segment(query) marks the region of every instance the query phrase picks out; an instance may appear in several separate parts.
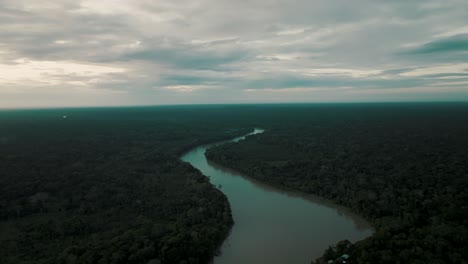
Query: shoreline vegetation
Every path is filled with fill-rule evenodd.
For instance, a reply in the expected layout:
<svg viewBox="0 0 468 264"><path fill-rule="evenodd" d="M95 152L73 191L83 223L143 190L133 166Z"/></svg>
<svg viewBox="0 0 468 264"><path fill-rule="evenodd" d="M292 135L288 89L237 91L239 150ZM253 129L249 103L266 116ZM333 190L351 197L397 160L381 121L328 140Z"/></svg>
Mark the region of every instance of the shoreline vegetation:
<svg viewBox="0 0 468 264"><path fill-rule="evenodd" d="M182 264L209 263L233 225L227 198L197 170L179 159L182 154L197 146L228 139L245 134L255 127L262 127L267 131L237 143L228 143L209 150L207 154L211 160L263 182L276 184L329 199L371 220L375 228L374 236L352 245L344 241L328 250L316 263L340 262L345 256L348 263L464 263L468 258L466 250L468 243L468 167L468 104L448 104L281 105L243 106L200 106L0 111L0 242L0 262L7 264L51 263Z"/></svg>
<svg viewBox="0 0 468 264"><path fill-rule="evenodd" d="M155 109L120 110L69 110L65 113L61 110L16 112L0 115L0 256L1 264L52 263L119 263L123 264L194 263L209 263L227 236L233 223L229 204L224 194L209 183L209 179L189 165L179 160L181 154L195 146L231 138L244 134L246 130L234 128L218 119L210 123L201 124L198 120L206 114L206 109L190 115L179 109Z"/></svg>
<svg viewBox="0 0 468 264"><path fill-rule="evenodd" d="M271 127L266 133L252 136L241 142L222 145L209 149L205 155L211 161L272 185L314 194L334 201L353 210L371 221L376 230L373 236L352 245L345 237L335 246L329 248L322 257L311 263L408 263L465 263L467 256L468 229L467 224L468 214L467 203L468 173L466 148L468 144L468 117L466 108L454 109L442 108L425 113L417 109L398 109L393 112L361 113L357 116L341 115L344 119L332 119L309 123L310 117L294 118L296 123L289 121Z"/></svg>
<svg viewBox="0 0 468 264"><path fill-rule="evenodd" d="M337 208L341 211L345 211L347 216L353 219L358 227L358 229L365 228L371 228L373 233L375 232L374 228L372 224L371 220L365 218L365 217L358 214L350 208L339 204L332 200L324 197L316 195L312 193L308 193L303 191L280 184L257 179L248 175L243 174L234 168L230 168L211 160L208 160L208 164L213 167L222 169L224 171L228 171L236 175L239 175L255 185L260 188L268 190L273 190L284 194L288 196L297 197L310 201L314 203L319 203L330 207Z"/></svg>

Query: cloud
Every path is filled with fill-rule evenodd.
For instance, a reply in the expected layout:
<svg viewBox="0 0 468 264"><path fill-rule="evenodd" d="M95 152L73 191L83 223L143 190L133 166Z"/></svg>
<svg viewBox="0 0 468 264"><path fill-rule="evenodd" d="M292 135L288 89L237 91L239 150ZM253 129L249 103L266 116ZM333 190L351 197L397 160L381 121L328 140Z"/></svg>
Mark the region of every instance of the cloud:
<svg viewBox="0 0 468 264"><path fill-rule="evenodd" d="M231 102L304 101L415 100L451 99L457 92L459 98L468 98L466 63L468 59L468 30L466 23L468 4L464 0L429 1L382 1L360 0L345 2L339 0L295 1L275 1L181 0L177 1L145 0L98 1L80 0L53 0L42 3L34 0L0 0L0 104L37 105L81 104L71 99L81 93L90 102L99 104L222 103ZM446 96L434 90L450 86ZM403 89L418 91L414 93L402 93ZM104 93L114 100L104 98Z"/></svg>
<svg viewBox="0 0 468 264"><path fill-rule="evenodd" d="M452 64L440 65L432 67L427 67L415 69L404 72L400 74L401 76L412 77L431 76L443 74L447 75L462 74L468 74L468 63L461 63L457 64Z"/></svg>
<svg viewBox="0 0 468 264"><path fill-rule="evenodd" d="M163 89L179 92L193 92L201 90L212 89L219 89L219 87L218 86L210 85L177 85L173 86L167 86L163 87Z"/></svg>
<svg viewBox="0 0 468 264"><path fill-rule="evenodd" d="M462 35L457 35L446 38L435 40L424 44L411 50L405 53L412 54L429 54L433 53L456 52L468 52L468 34L460 34Z"/></svg>
<svg viewBox="0 0 468 264"><path fill-rule="evenodd" d="M93 83L97 83L106 78L110 78L115 74L121 74L126 72L126 69L109 66L93 64L87 64L65 61L38 61L21 58L14 61L14 64L0 64L0 84L16 84L20 83L24 86L42 86L46 85L65 86L69 85L78 86L88 86Z"/></svg>
<svg viewBox="0 0 468 264"><path fill-rule="evenodd" d="M182 69L217 69L224 65L242 60L247 56L247 53L240 50L221 51L208 49L200 49L195 47L185 46L186 45L177 47L162 47L155 49L147 49L126 54L121 58L124 60L143 60L163 64L172 67L176 67Z"/></svg>
<svg viewBox="0 0 468 264"><path fill-rule="evenodd" d="M263 93L261 92L276 93L289 93L294 92L292 93L299 92L318 92L327 91L338 90L342 90L353 89L350 87L331 87L333 88L327 87L287 87L289 88L279 89L268 88L262 89L244 89L245 92L258 92Z"/></svg>

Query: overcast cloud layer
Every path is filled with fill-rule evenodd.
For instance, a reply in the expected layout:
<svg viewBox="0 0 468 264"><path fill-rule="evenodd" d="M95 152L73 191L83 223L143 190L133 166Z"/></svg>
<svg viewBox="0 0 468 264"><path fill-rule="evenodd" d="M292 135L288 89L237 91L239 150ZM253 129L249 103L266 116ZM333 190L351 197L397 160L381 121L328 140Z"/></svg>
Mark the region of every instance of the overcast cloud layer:
<svg viewBox="0 0 468 264"><path fill-rule="evenodd" d="M173 1L143 0L102 0L98 1L56 0L47 1L27 0L0 0L0 108L106 105L213 103L292 102L379 101L429 101L468 100L468 2L464 0L427 1L407 0L384 1L380 0L292 0L285 1L249 0L177 0Z"/></svg>

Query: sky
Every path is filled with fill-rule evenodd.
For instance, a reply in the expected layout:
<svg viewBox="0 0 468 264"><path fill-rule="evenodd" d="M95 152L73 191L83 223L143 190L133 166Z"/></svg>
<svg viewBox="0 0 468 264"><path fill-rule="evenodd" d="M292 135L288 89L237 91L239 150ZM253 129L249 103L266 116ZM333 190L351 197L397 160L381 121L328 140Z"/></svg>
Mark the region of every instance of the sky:
<svg viewBox="0 0 468 264"><path fill-rule="evenodd" d="M212 0L51 0L47 1L27 0L0 0L0 108L139 105L305 102L455 101L468 101L468 0L425 1L411 0Z"/></svg>

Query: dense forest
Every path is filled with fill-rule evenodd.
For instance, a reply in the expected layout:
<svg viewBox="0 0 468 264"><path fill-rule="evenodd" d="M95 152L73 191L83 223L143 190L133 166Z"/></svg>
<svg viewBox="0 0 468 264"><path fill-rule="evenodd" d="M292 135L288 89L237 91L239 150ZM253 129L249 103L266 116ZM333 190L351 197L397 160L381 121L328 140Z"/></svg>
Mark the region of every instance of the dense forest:
<svg viewBox="0 0 468 264"><path fill-rule="evenodd" d="M367 218L374 224L376 232L369 238L352 245L346 240L328 249L322 257L312 263L413 263L467 263L468 259L468 104L449 104L393 104L297 106L288 108L284 106L283 111L270 109L273 116L258 119L265 133L249 137L243 141L223 145L210 149L206 154L209 159L217 163L234 169L246 175L282 188L292 189L321 196L348 207Z"/></svg>
<svg viewBox="0 0 468 264"><path fill-rule="evenodd" d="M120 263L124 264L139 263L208 263L228 233L233 223L228 202L225 196L210 184L207 178L189 165L179 160L180 155L190 148L200 144L229 138L246 133L246 129L238 129L238 124L229 124L210 108L162 107L152 108L24 110L0 112L0 264L52 263ZM228 113L223 113L224 118L230 117Z"/></svg>
<svg viewBox="0 0 468 264"><path fill-rule="evenodd" d="M318 195L348 207L372 221L377 231L369 239L352 244L344 240L329 248L315 263L342 262L345 255L347 263L466 263L468 243L468 104L356 104L225 106L198 106L0 111L0 264L55 263L147 263L208 263L226 237L233 223L227 198L197 170L179 159L184 152L198 145L235 137L258 127L266 129L265 133L249 137L244 141L219 146L206 152L209 159L272 185Z"/></svg>

